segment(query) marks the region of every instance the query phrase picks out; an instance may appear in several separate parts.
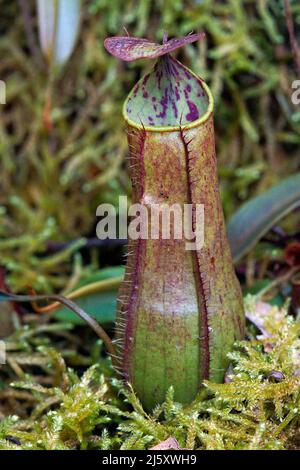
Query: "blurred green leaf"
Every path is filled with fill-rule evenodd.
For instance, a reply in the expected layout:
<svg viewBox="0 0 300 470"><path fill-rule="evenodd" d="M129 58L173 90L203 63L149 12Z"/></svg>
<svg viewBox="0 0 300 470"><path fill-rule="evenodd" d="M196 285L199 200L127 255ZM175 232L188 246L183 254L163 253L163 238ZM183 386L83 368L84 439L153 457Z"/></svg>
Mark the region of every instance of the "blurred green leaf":
<svg viewBox="0 0 300 470"><path fill-rule="evenodd" d="M245 295L252 294L250 295L255 295L257 294L263 289L268 286L271 282L269 279L259 279L261 280L257 280L251 287L248 287L243 290L243 294Z"/></svg>
<svg viewBox="0 0 300 470"><path fill-rule="evenodd" d="M232 217L229 221L228 228L228 234L234 261L237 262L254 247L257 242L280 220L291 211L300 205L300 173L298 173L286 179L279 184L260 195L252 199L241 207Z"/></svg>
<svg viewBox="0 0 300 470"><path fill-rule="evenodd" d="M93 294L86 296L77 299L76 303L84 310L95 318L99 323L104 324L110 323L114 322L115 318L117 299L117 290L113 290L106 292L102 292L98 294ZM55 319L59 320L63 322L68 322L77 325L83 325L84 323L80 318L75 316L66 308L59 308L53 315Z"/></svg>
<svg viewBox="0 0 300 470"><path fill-rule="evenodd" d="M113 288L108 288L108 290L86 295L76 298L76 303L84 310L96 319L99 323L103 324L112 323L115 319L117 299L118 287L116 286ZM99 271L78 284L78 288L108 279L114 279L123 276L124 272L124 266L118 266L116 267L106 268ZM66 307L61 307L54 312L53 316L57 319L64 322L68 322L79 325L84 323L79 317L75 316Z"/></svg>
<svg viewBox="0 0 300 470"><path fill-rule="evenodd" d="M66 304L57 308L53 313L54 318L66 322L78 325L85 324L85 320L79 316L74 315L74 309L69 307L76 305L81 310L90 315L100 323L105 324L114 322L116 313L117 296L119 284L118 280L124 275L124 266L119 266L115 267L111 267L100 270L79 283L76 287L76 291L82 288L87 294L73 296L70 292L70 298L65 298ZM17 296L0 290L0 302L9 301L33 301L37 298L51 300L51 299L60 301L64 297L55 295L41 296ZM94 287L91 293L89 293L89 286L96 286L97 282L99 286L99 292L96 292ZM108 283L106 288L100 281L111 280L116 282ZM72 302L73 297L76 303Z"/></svg>

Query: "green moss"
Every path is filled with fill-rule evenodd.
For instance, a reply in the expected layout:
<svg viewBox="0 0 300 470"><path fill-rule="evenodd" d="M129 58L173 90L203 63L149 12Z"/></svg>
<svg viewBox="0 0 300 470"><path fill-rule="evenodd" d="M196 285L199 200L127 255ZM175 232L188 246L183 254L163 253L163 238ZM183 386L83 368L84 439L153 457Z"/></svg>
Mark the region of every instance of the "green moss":
<svg viewBox="0 0 300 470"><path fill-rule="evenodd" d="M44 327L44 336L34 329L22 328L7 341L8 351L8 364L2 374L6 384L0 392L5 402L15 399L14 412L21 414L4 419L0 426L0 448L45 449L147 449L170 437L175 437L183 448L194 449L277 449L296 448L300 416L299 374L300 366L300 323L287 315L286 310L273 307L264 319L264 327L268 332L268 336L252 336L253 326L249 330L249 339L236 344L229 356L232 367L225 384L215 384L207 382L194 402L187 406L174 402L172 387L168 392L165 402L148 415L144 410L134 392L115 378L108 359L103 358L97 342L97 365L93 365L80 375L65 365L68 355L65 349L60 353L46 346L41 347L41 343L46 344L49 333L55 331L55 324ZM33 366L43 369L43 374L33 375L29 370ZM17 374L22 379L8 386L7 376L11 379ZM24 401L30 411L27 416L22 413ZM254 297L248 298L246 303L254 303ZM24 350L31 350L30 354L25 354Z"/></svg>
<svg viewBox="0 0 300 470"><path fill-rule="evenodd" d="M295 171L297 167L300 130L299 112L290 102L291 84L295 78L282 2L249 0L205 1L200 2L177 0L153 2L149 0L112 1L106 0L85 2L83 28L75 53L62 72L54 77L50 115L53 127L49 132L44 121L46 92L50 78L46 69L40 69L28 51L28 44L17 1L8 3L0 0L2 15L0 49L1 58L0 77L7 82L7 100L10 106L0 107L0 152L1 156L0 241L1 265L7 268L7 281L14 291L23 291L29 284L42 293L63 289L76 269L72 261L75 248L58 258L47 253L49 241L68 241L84 236L93 236L96 206L102 202L116 202L118 194L130 192L126 168L122 166L127 150L121 115L122 104L132 85L148 66L144 61L128 65L112 59L104 50L103 39L112 34L121 34L124 24L132 35L149 37L149 30L154 39L161 41L164 29L171 36L181 36L193 30L206 32L207 39L185 49L183 61L208 82L212 89L216 104L215 121L223 200L226 213L231 213L239 203L274 183L281 176ZM299 22L299 5L291 0L296 26ZM50 257L42 261L41 255Z"/></svg>

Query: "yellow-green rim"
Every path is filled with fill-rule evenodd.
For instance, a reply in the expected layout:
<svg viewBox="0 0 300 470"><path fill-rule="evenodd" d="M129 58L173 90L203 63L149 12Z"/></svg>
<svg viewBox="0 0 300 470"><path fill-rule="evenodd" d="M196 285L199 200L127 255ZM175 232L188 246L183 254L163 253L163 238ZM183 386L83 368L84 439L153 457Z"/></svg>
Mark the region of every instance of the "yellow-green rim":
<svg viewBox="0 0 300 470"><path fill-rule="evenodd" d="M128 101L132 94L135 87L131 90L124 103L122 112L125 122L130 126L140 130L145 130L151 132L177 132L183 129L191 129L200 125L204 123L208 120L212 113L214 108L214 100L210 89L206 83L198 76L192 71L188 68L184 66L187 71L197 79L201 81L201 84L208 98L208 106L206 112L201 117L194 121L190 123L182 125L170 126L144 126L130 119L127 114L126 110ZM143 76L138 83L142 82L145 76Z"/></svg>

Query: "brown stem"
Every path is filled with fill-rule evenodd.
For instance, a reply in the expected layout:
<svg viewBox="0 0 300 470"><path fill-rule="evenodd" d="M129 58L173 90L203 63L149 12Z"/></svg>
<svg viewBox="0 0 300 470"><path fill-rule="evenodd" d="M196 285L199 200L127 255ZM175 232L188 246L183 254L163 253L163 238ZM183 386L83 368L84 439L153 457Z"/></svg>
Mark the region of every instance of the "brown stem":
<svg viewBox="0 0 300 470"><path fill-rule="evenodd" d="M296 73L300 79L300 51L299 47L295 33L294 23L290 6L289 0L284 0L285 13L290 42L294 59L296 69Z"/></svg>
<svg viewBox="0 0 300 470"><path fill-rule="evenodd" d="M298 271L299 271L299 266L294 266L289 270L282 275L273 280L270 284L263 288L257 295L260 300L266 294L275 288L279 285L287 281Z"/></svg>
<svg viewBox="0 0 300 470"><path fill-rule="evenodd" d="M116 354L114 346L111 339L104 330L98 323L94 318L89 315L80 307L74 302L70 300L63 296L54 294L48 295L16 295L8 293L4 291L0 290L0 295L6 296L8 301L23 302L37 302L46 300L47 301L52 300L60 303L64 305L71 310L87 323L94 331L103 342L106 346L107 350L112 357L113 361Z"/></svg>
<svg viewBox="0 0 300 470"><path fill-rule="evenodd" d="M35 36L33 31L32 20L30 13L29 4L28 0L19 0L20 7L22 14L24 23L24 27L27 38L29 48L32 56L40 69L45 69L44 64L41 53L37 45Z"/></svg>

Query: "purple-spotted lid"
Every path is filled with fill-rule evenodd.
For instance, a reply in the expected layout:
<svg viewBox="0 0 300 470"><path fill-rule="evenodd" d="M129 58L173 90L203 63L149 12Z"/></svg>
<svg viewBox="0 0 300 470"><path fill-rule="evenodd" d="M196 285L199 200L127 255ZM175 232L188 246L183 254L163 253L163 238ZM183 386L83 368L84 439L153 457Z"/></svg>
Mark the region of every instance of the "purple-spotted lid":
<svg viewBox="0 0 300 470"><path fill-rule="evenodd" d="M140 80L129 95L126 106L126 112L129 119L140 125L148 126L163 127L183 125L191 123L204 115L208 107L208 97L200 79L169 54L171 52L185 45L196 41L205 37L204 33L196 33L182 38L167 40L165 34L162 46L143 38L123 37L117 37L107 38L104 44L109 53L125 61L131 61L146 58L158 58L154 68Z"/></svg>

